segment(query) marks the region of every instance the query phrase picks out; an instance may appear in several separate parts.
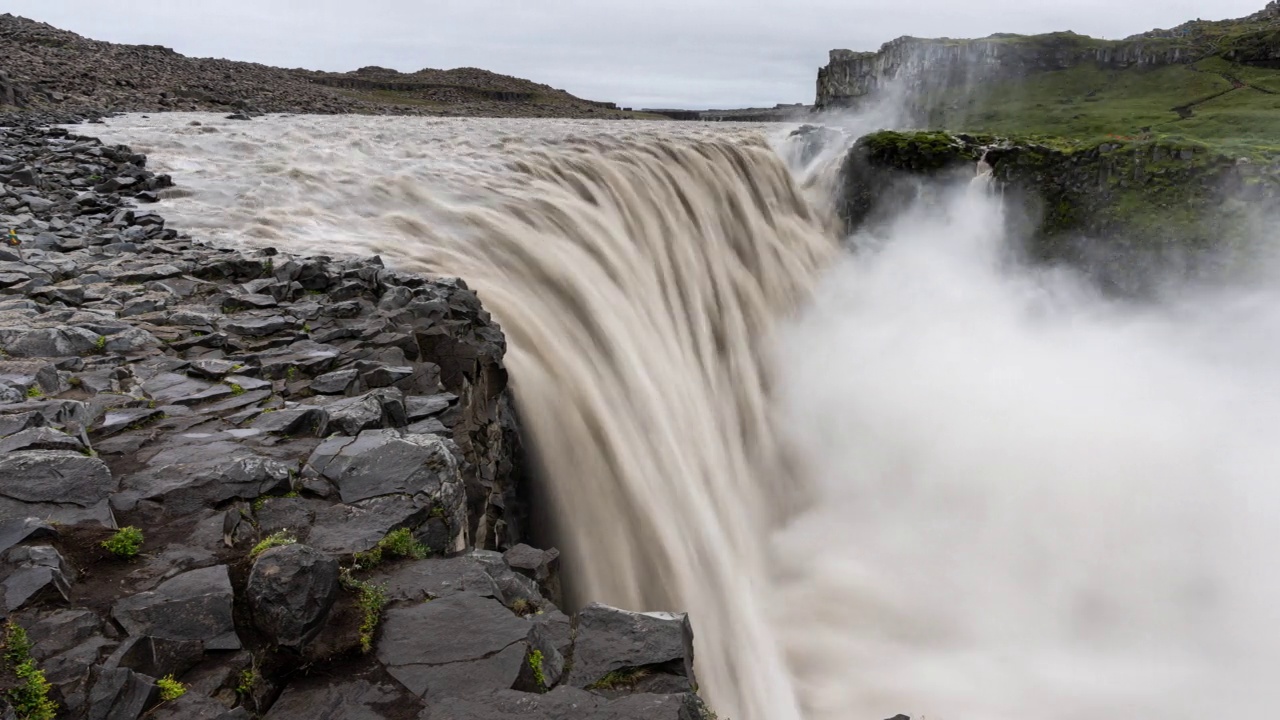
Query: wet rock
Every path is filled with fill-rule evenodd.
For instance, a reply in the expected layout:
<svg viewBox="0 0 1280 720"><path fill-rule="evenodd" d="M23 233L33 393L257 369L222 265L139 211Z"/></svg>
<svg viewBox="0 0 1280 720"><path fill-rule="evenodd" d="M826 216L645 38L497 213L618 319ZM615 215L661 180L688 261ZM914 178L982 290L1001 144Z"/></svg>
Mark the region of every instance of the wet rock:
<svg viewBox="0 0 1280 720"><path fill-rule="evenodd" d="M659 695L641 694L611 700L576 688L561 687L543 695L511 690L499 690L463 698L445 698L433 704L419 716L419 720L559 720L572 718L586 720L704 720L712 716L695 694Z"/></svg>
<svg viewBox="0 0 1280 720"><path fill-rule="evenodd" d="M285 647L298 648L319 633L337 596L339 575L338 562L305 545L296 544L267 550L255 562L249 577L246 593L257 626L276 643Z"/></svg>
<svg viewBox="0 0 1280 720"><path fill-rule="evenodd" d="M99 334L80 328L70 327L30 329L20 333L11 340L4 340L0 334L0 347L13 357L54 357L84 354L101 351L105 346L105 342Z"/></svg>
<svg viewBox="0 0 1280 720"><path fill-rule="evenodd" d="M252 337L265 337L279 332L298 328L300 324L296 319L285 316L260 319L241 319L224 321L220 324L222 329L235 334Z"/></svg>
<svg viewBox="0 0 1280 720"><path fill-rule="evenodd" d="M52 428L42 427L28 429L0 439L0 455L26 450L62 450L78 452L84 452L88 449L80 440Z"/></svg>
<svg viewBox="0 0 1280 720"><path fill-rule="evenodd" d="M0 459L0 520L35 516L66 520L80 515L76 509L91 509L103 506L109 494L117 489L117 485L106 465L101 460L75 452L52 450L29 450L6 453Z"/></svg>
<svg viewBox="0 0 1280 720"><path fill-rule="evenodd" d="M96 678L89 696L87 720L135 720L158 698L158 691L153 680L126 668L109 669L96 672Z"/></svg>
<svg viewBox="0 0 1280 720"><path fill-rule="evenodd" d="M653 668L675 680L681 691L691 691L696 685L693 672L692 630L686 615L665 613L636 613L592 603L577 614L573 664L567 682L576 687L588 687L598 682L611 672L640 668Z"/></svg>
<svg viewBox="0 0 1280 720"><path fill-rule="evenodd" d="M163 583L154 590L127 597L116 603L111 614L130 635L143 635L172 640L193 640L202 642L206 650L236 650L242 646L235 630L232 613L233 593L226 565L189 571Z"/></svg>
<svg viewBox="0 0 1280 720"><path fill-rule="evenodd" d="M310 467L336 484L344 502L352 502L390 494L425 494L435 498L444 493L447 485L460 485L457 461L443 439L438 436L407 435L401 438L394 430L367 430L345 443L327 442L316 449L309 462Z"/></svg>
<svg viewBox="0 0 1280 720"><path fill-rule="evenodd" d="M196 640L178 640L146 636L142 637L127 637L102 665L107 668L125 667L141 674L153 677L163 677L169 675L179 676L200 662L204 651L203 643Z"/></svg>
<svg viewBox="0 0 1280 720"><path fill-rule="evenodd" d="M520 544L504 553L503 557L508 566L513 570L536 582L542 594L555 604L560 605L561 592L559 578L559 551L555 549L540 550L524 544Z"/></svg>
<svg viewBox="0 0 1280 720"><path fill-rule="evenodd" d="M401 564L393 568L376 570L371 576L371 581L384 588L387 597L391 602L402 601L417 603L460 593L468 593L501 601L502 597L500 590L484 566L473 558L464 556L444 559L434 559Z"/></svg>
<svg viewBox="0 0 1280 720"><path fill-rule="evenodd" d="M373 684L365 680L325 683L304 680L290 685L262 720L316 720L321 717L327 720L378 720L389 717L384 709L395 708L399 709L421 707L416 698L407 695L392 683Z"/></svg>
<svg viewBox="0 0 1280 720"><path fill-rule="evenodd" d="M337 401L324 406L329 418L323 433L341 432L354 437L367 429L403 427L407 424L403 395L394 388L374 391L362 396Z"/></svg>
<svg viewBox="0 0 1280 720"><path fill-rule="evenodd" d="M331 505L316 513L314 523L306 539L309 545L330 555L343 556L365 551L373 547L391 531L402 528L416 528L427 519L430 508L429 504L421 504L413 498L392 495L370 499L351 504Z"/></svg>
<svg viewBox="0 0 1280 720"><path fill-rule="evenodd" d="M245 707L230 708L214 699L191 692L189 692L176 700L164 703L157 707L146 716L148 720L250 720L251 716ZM318 716L310 716L308 720L316 720Z"/></svg>
<svg viewBox="0 0 1280 720"><path fill-rule="evenodd" d="M321 394L345 394L360 375L357 370L350 368L320 375L311 381L311 389L315 392Z"/></svg>
<svg viewBox="0 0 1280 720"><path fill-rule="evenodd" d="M58 532L53 526L35 517L23 517L21 518L12 518L0 521L0 552L4 552L17 545L34 540L58 538Z"/></svg>
<svg viewBox="0 0 1280 720"><path fill-rule="evenodd" d="M433 698L508 688L514 684L523 666L530 625L493 600L470 594L456 594L426 603L390 609L385 615L382 632L376 648L377 657L391 675L412 692L425 698ZM464 627L468 629L464 634L455 630Z"/></svg>

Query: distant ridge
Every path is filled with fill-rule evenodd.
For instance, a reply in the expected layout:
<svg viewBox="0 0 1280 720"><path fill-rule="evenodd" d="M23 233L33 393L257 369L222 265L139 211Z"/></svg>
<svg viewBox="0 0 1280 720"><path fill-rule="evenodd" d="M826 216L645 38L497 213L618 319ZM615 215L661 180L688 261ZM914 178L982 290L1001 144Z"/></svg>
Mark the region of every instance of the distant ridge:
<svg viewBox="0 0 1280 720"><path fill-rule="evenodd" d="M260 64L208 58L191 58L159 45L125 45L93 40L43 23L5 13L0 16L0 107L18 108L145 112L171 111L250 111L331 114L346 113L520 117L577 117L618 118L635 116L611 103L585 100L547 85L474 68L424 69L410 74L369 65L348 74L277 68Z"/></svg>

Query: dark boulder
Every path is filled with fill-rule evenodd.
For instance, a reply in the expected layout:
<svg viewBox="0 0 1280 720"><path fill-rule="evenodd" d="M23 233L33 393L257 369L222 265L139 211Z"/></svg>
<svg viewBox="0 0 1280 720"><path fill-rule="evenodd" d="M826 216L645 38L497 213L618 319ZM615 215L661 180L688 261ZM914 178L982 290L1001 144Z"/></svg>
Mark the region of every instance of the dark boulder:
<svg viewBox="0 0 1280 720"><path fill-rule="evenodd" d="M324 554L304 545L295 544L267 550L255 561L246 586L246 597L252 610L255 624L276 643L284 647L299 648L320 632L337 596L339 581L339 563Z"/></svg>
<svg viewBox="0 0 1280 720"><path fill-rule="evenodd" d="M226 566L216 566L186 572L163 583L154 590L127 597L116 603L112 615L130 635L143 635L166 639L202 641L206 650L235 650L241 647L233 622L233 591Z"/></svg>
<svg viewBox="0 0 1280 720"><path fill-rule="evenodd" d="M637 613L592 603L576 615L573 663L567 682L576 687L589 687L601 682L611 673L647 669L672 678L680 689L687 691L696 688L693 666L693 634L687 615L666 613Z"/></svg>

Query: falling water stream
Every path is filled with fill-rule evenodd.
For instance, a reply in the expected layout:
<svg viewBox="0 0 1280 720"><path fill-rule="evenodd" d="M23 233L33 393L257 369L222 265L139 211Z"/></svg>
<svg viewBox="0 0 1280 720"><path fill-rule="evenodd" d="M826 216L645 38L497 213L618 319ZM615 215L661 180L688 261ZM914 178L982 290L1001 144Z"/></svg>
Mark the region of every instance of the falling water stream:
<svg viewBox="0 0 1280 720"><path fill-rule="evenodd" d="M1078 720L1106 715L1196 720L1212 715L1266 715L1276 698L1267 670L1280 666L1280 532L1276 518L1280 453L1280 296L1268 271L1228 285L1183 287L1176 296L1140 303L1103 298L1069 270L1023 267L1008 254L997 199L984 176L932 207L907 207L885 232L841 238L831 210L840 147L812 157L761 125L277 116L242 124L203 114L113 118L100 135L133 145L179 184L160 209L173 225L210 240L324 253L379 253L400 267L463 277L501 323L511 345L507 361L524 422L544 465L575 584L585 597L639 610L688 610L693 619L702 692L723 718L735 720L878 720L898 713L960 720Z"/></svg>

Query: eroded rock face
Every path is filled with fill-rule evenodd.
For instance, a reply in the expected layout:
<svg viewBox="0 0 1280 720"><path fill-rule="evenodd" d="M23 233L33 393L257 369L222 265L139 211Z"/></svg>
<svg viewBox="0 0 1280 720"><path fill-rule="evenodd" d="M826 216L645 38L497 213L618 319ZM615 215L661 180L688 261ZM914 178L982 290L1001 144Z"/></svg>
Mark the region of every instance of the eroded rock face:
<svg viewBox="0 0 1280 720"><path fill-rule="evenodd" d="M1154 66L1192 63L1204 54L1177 42L1162 43L1145 40L1106 42L1067 32L1037 37L1043 42L1012 42L999 36L970 40L929 39L902 37L886 43L876 52L857 52L840 49L830 51L828 64L818 72L816 107L825 108L853 105L886 89L892 83L899 83L909 96L924 97L950 88L979 86L985 83L1021 78L1034 73L1065 69L1087 63L1105 67Z"/></svg>

